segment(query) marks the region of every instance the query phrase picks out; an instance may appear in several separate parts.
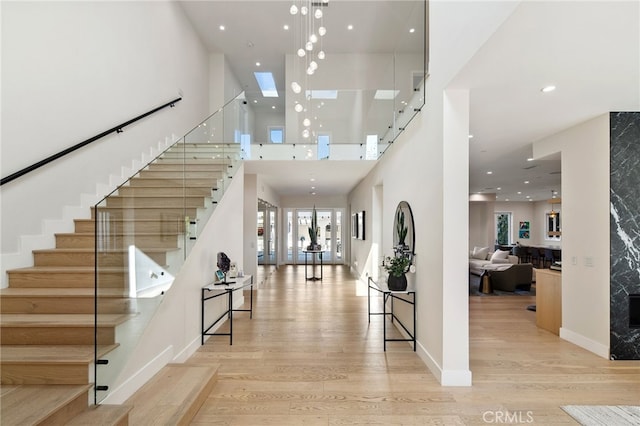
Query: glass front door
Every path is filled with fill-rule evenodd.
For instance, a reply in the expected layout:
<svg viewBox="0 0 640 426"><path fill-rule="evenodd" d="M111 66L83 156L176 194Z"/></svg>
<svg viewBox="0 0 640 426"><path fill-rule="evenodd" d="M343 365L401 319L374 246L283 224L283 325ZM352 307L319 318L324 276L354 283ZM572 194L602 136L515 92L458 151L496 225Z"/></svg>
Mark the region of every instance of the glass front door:
<svg viewBox="0 0 640 426"><path fill-rule="evenodd" d="M342 230L342 221L343 213L341 209L316 209L318 233L318 241L323 251L323 263L335 263L342 262L343 258L343 252L342 243L343 239ZM299 209L295 210L287 210L285 214L287 226L286 238L287 242L287 263L300 264L304 264L305 259L305 255L304 251L310 243L309 230L311 223L312 209Z"/></svg>
<svg viewBox="0 0 640 426"><path fill-rule="evenodd" d="M258 205L257 222L257 253L259 265L277 265L277 208L259 199Z"/></svg>

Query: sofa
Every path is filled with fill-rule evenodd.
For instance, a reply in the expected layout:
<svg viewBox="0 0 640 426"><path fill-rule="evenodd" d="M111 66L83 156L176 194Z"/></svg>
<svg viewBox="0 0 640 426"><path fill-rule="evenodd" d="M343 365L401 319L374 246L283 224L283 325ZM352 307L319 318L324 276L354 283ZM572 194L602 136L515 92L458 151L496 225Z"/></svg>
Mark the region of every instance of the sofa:
<svg viewBox="0 0 640 426"><path fill-rule="evenodd" d="M508 254L511 252L498 250L490 252L488 247L475 247L469 254L469 273L481 277L483 273L488 272L493 290L512 292L518 290L529 291L534 278L534 271L532 263L519 263L519 257Z"/></svg>
<svg viewBox="0 0 640 426"><path fill-rule="evenodd" d="M475 247L469 254L469 273L479 276L483 273L485 269L505 269L509 267L509 265L518 264L519 260L517 256L510 255L508 251L497 250L495 251L489 251L489 247Z"/></svg>

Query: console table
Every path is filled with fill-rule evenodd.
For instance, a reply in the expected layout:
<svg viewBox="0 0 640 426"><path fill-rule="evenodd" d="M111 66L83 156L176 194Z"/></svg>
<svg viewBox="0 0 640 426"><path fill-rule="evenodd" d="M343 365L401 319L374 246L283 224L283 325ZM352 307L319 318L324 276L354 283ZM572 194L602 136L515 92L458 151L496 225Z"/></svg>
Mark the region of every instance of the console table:
<svg viewBox="0 0 640 426"><path fill-rule="evenodd" d="M250 319L252 318L253 298L253 278L250 274L242 277L231 278L236 281L229 284L215 283L210 283L202 287L201 292L201 344L204 344L205 336L220 335L229 335L229 344L232 345L233 325L233 312L250 312ZM227 310L222 313L212 324L205 328L205 302L222 296L226 296L228 301ZM233 309L233 293L238 290L241 290L250 286L250 309ZM229 319L229 333L209 333L209 330L226 317Z"/></svg>
<svg viewBox="0 0 640 426"><path fill-rule="evenodd" d="M323 250L302 250L305 254L305 280L322 280L323 276L322 274L323 264ZM308 260L308 255L311 254L312 258L312 275L313 276L309 277L307 272ZM316 253L319 257L320 263L320 277L317 277L315 273L316 267Z"/></svg>
<svg viewBox="0 0 640 426"><path fill-rule="evenodd" d="M386 343L390 341L404 341L413 342L413 350L416 351L416 291L409 288L404 291L393 291L389 290L386 283L378 283L368 276L368 317L369 323L372 315L383 315L383 339L384 351L386 351ZM394 313L394 299L413 306L413 327L411 333L407 328ZM386 326L387 316L392 324L395 320L402 327L409 337L404 339L395 339L387 338L386 331ZM383 294L383 312L371 312L371 289ZM387 302L390 301L390 312L387 312Z"/></svg>

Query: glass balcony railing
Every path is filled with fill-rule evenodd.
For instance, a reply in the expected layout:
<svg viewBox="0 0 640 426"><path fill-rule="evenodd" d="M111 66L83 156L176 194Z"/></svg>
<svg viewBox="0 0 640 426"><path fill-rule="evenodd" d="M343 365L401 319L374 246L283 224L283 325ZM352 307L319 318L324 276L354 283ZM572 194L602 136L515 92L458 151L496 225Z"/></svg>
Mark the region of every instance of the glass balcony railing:
<svg viewBox="0 0 640 426"><path fill-rule="evenodd" d="M204 121L97 204L92 211L95 227L95 287L96 295L95 402L99 403L107 396L119 374L137 345L139 339L183 264L204 225L217 206L239 166L241 159L239 144L216 142L209 139L213 129L222 129L225 115L240 101L237 97Z"/></svg>

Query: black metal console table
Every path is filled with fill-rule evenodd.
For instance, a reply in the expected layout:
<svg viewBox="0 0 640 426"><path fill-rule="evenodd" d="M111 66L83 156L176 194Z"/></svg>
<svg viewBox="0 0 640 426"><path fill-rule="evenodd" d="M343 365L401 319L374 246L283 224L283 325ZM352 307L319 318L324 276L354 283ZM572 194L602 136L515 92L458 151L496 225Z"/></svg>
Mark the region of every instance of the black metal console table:
<svg viewBox="0 0 640 426"><path fill-rule="evenodd" d="M322 273L323 265L323 250L302 250L305 254L305 280L322 280L323 276L323 271ZM313 276L309 277L307 271L308 260L307 259L310 253L312 257L312 275ZM320 262L320 277L317 277L315 273L316 267L316 254L318 254Z"/></svg>
<svg viewBox="0 0 640 426"><path fill-rule="evenodd" d="M253 277L250 275L234 278L235 282L230 284L210 283L201 288L201 344L204 344L205 336L220 335L229 335L229 344L232 345L233 325L233 312L250 312L250 319L252 318L253 298ZM227 310L220 315L214 322L205 329L205 301L227 295L228 303ZM233 292L250 286L250 309L233 309ZM229 319L229 333L209 333L209 330L226 317Z"/></svg>
<svg viewBox="0 0 640 426"><path fill-rule="evenodd" d="M386 343L392 341L404 341L413 342L413 350L416 351L416 294L415 290L409 288L404 291L390 291L385 283L378 283L368 276L368 317L369 323L372 315L383 315L383 333L384 349L386 352ZM413 306L413 328L411 332L394 313L394 299ZM386 327L387 316L389 316L392 324L395 320L404 330L410 338L397 339L387 338ZM371 312L371 289L383 294L383 312ZM390 301L390 312L387 312L387 302Z"/></svg>

